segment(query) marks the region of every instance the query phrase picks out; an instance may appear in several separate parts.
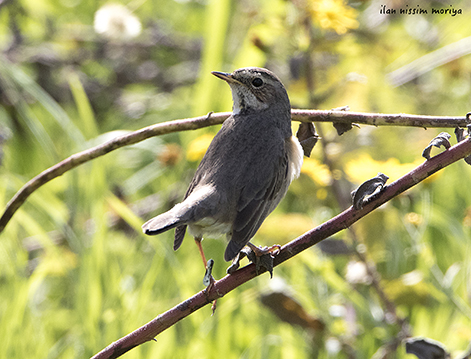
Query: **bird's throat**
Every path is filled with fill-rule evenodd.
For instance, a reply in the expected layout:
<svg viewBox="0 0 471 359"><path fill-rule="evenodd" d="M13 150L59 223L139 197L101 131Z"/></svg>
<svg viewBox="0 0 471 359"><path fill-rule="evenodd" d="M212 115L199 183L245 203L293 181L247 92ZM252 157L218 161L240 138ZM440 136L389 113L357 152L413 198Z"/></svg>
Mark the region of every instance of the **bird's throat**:
<svg viewBox="0 0 471 359"><path fill-rule="evenodd" d="M268 108L267 104L261 101L253 94L251 90L244 86L239 84L230 84L231 88L232 95L233 101L233 114L236 115L243 111L252 110L259 111L264 110Z"/></svg>

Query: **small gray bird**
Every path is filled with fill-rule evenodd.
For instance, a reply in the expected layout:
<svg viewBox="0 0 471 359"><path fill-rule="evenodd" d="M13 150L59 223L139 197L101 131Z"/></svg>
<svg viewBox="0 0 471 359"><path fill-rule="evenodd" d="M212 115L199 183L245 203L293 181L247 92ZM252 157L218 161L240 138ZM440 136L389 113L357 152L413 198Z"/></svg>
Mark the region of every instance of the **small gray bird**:
<svg viewBox="0 0 471 359"><path fill-rule="evenodd" d="M264 220L275 208L285 195L292 180L298 177L303 160L303 151L297 139L292 135L290 102L285 88L276 75L265 69L252 67L239 69L232 73L212 72L212 74L226 81L231 88L233 100L233 112L213 139L190 184L183 201L168 211L151 219L142 226L144 234L155 235L176 227L174 245L174 250L178 249L182 242L187 228L194 237L206 266L206 261L200 243L204 235L215 236L225 234L229 242L224 257L226 261L232 260L250 240L255 234Z"/></svg>

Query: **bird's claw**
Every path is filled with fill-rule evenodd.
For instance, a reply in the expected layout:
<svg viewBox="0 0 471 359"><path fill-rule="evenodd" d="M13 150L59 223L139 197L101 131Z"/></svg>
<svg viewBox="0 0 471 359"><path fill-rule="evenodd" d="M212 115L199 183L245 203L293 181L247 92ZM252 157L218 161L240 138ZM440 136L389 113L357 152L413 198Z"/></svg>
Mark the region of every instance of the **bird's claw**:
<svg viewBox="0 0 471 359"><path fill-rule="evenodd" d="M232 261L231 265L227 268L226 273L228 274L232 274L238 269L240 265L240 261L246 256L246 252L245 254L244 249L242 249L236 256Z"/></svg>
<svg viewBox="0 0 471 359"><path fill-rule="evenodd" d="M248 245L249 247L254 253L257 257L261 257L268 254L274 257L278 255L281 249L281 246L277 244L273 245L270 247L265 246L265 247L258 246L258 247L250 243Z"/></svg>
<svg viewBox="0 0 471 359"><path fill-rule="evenodd" d="M273 261L275 256L280 252L281 246L279 245L274 245L270 247L258 247L253 245L249 242L248 247L244 247L233 260L231 265L227 270L227 274L232 274L238 269L240 264L240 260L246 256L251 262L255 264L256 268L256 273L259 274L260 268L264 267L270 274L271 279L273 275Z"/></svg>
<svg viewBox="0 0 471 359"><path fill-rule="evenodd" d="M275 245L271 247L262 247L250 246L249 254L247 252L247 257L255 264L256 268L256 273L258 274L262 266L270 273L270 278L274 277L273 276L273 261L275 256L279 253L281 246Z"/></svg>

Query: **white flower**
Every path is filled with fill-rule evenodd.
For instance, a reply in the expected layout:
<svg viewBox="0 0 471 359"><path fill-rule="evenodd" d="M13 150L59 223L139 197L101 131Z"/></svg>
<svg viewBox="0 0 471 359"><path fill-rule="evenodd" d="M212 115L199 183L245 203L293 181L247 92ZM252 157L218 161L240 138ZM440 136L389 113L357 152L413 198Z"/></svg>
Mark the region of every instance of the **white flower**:
<svg viewBox="0 0 471 359"><path fill-rule="evenodd" d="M142 27L139 19L128 10L125 6L118 4L108 4L103 6L95 13L94 24L95 32L102 35L108 39L124 41L137 37L141 33Z"/></svg>
<svg viewBox="0 0 471 359"><path fill-rule="evenodd" d="M353 284L362 283L366 283L366 284L370 283L371 279L367 272L367 270L366 266L363 262L355 261L350 261L347 266L346 276L345 277L348 282Z"/></svg>
<svg viewBox="0 0 471 359"><path fill-rule="evenodd" d="M335 356L341 351L342 347L342 345L338 339L333 337L331 337L327 339L325 343L325 347L327 351L331 356Z"/></svg>

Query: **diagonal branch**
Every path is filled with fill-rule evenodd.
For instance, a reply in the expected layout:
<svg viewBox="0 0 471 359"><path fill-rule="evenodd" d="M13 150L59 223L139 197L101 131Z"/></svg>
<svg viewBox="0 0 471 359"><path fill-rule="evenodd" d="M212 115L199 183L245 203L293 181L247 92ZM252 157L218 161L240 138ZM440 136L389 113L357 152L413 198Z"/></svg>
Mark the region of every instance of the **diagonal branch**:
<svg viewBox="0 0 471 359"><path fill-rule="evenodd" d="M340 231L349 227L354 223L394 197L412 187L441 169L471 154L471 140L468 139L433 157L399 179L387 186L380 192L370 197L361 210L355 210L351 207L330 220L298 237L281 248L280 253L275 257L274 266L278 265L310 247ZM110 345L94 356L92 359L116 358L139 345L154 339L157 335L187 316L218 298L223 296L242 284L257 276L254 264L250 264L233 273L215 282L210 291L206 294L202 291L189 298L168 311L158 316L145 325ZM259 274L265 271L262 267Z"/></svg>
<svg viewBox="0 0 471 359"><path fill-rule="evenodd" d="M206 116L170 121L146 127L111 140L105 143L73 155L42 172L24 185L8 203L4 212L0 219L0 234L15 213L33 192L51 180L80 165L122 147L134 144L149 138L174 132L192 130L222 123L232 113L224 112L222 113L211 113ZM343 111L301 110L292 109L292 120L304 122L331 122L347 124L357 123L378 126L393 126L434 127L464 127L469 123L466 117L432 116L426 116L399 114L372 114Z"/></svg>

